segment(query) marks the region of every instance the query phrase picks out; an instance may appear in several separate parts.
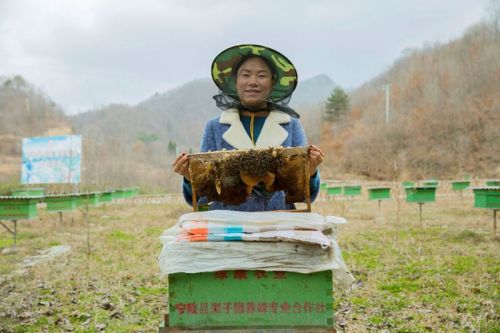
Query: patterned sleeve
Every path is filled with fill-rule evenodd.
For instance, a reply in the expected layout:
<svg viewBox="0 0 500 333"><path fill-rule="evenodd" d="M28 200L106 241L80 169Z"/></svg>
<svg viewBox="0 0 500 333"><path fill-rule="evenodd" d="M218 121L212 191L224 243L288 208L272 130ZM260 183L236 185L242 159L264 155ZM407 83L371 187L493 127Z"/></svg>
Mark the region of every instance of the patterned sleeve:
<svg viewBox="0 0 500 333"><path fill-rule="evenodd" d="M305 132L301 123L298 119L293 119L291 124L292 134L291 132L292 138L292 147L307 146L307 138ZM315 200L319 192L320 184L320 175L319 170L315 174L311 176L310 181L310 187L311 203Z"/></svg>
<svg viewBox="0 0 500 333"><path fill-rule="evenodd" d="M215 119L211 119L213 120L208 121L205 127L204 132L202 136L201 142L201 146L200 151L202 152L215 151L217 146L216 143L215 133L214 128L214 123Z"/></svg>
<svg viewBox="0 0 500 333"><path fill-rule="evenodd" d="M291 132L292 138L292 147L299 147L307 145L307 138L305 134L305 132L301 123L298 119L292 119L291 130L292 128L292 134Z"/></svg>

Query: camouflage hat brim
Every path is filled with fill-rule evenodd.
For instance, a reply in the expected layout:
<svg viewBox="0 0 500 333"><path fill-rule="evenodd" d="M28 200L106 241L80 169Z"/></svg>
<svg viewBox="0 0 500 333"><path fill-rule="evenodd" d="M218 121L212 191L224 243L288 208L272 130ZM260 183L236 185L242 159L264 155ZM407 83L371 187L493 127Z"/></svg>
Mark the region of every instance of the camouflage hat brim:
<svg viewBox="0 0 500 333"><path fill-rule="evenodd" d="M277 51L265 46L253 44L245 44L231 47L221 52L213 61L211 69L212 79L219 89L226 94L234 98L238 99L236 84L235 66L239 65L244 58L251 56L258 56L264 58L268 64L272 65L275 76L275 83L272 88L269 98L271 102L278 102L290 96L296 88L298 80L297 72L291 61L282 54Z"/></svg>

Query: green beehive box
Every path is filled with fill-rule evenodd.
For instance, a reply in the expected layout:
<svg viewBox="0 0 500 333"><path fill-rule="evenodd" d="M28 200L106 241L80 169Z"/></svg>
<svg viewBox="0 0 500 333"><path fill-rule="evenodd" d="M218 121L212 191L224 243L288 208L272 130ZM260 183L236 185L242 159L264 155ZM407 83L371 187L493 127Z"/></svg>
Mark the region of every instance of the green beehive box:
<svg viewBox="0 0 500 333"><path fill-rule="evenodd" d="M340 186L328 186L326 190L328 195L341 195L342 193L342 187Z"/></svg>
<svg viewBox="0 0 500 333"><path fill-rule="evenodd" d="M494 187L499 187L500 185L500 180L489 180L487 181L486 182L486 186L491 187L489 186Z"/></svg>
<svg viewBox="0 0 500 333"><path fill-rule="evenodd" d="M50 212L58 212L71 211L77 209L77 204L78 196L73 194L63 194L61 195L50 195L45 197L45 202L47 206L46 209Z"/></svg>
<svg viewBox="0 0 500 333"><path fill-rule="evenodd" d="M114 198L114 192L116 191L105 191L104 193L103 191L99 197L99 202L102 203L111 202Z"/></svg>
<svg viewBox="0 0 500 333"><path fill-rule="evenodd" d="M406 194L406 201L409 202L425 203L426 202L433 202L435 201L435 197L436 187L430 186L432 187L428 187L422 186L420 187L409 187L405 188Z"/></svg>
<svg viewBox="0 0 500 333"><path fill-rule="evenodd" d="M38 216L37 211L37 203L41 197L36 197L30 196L26 197L0 196L0 220L18 220L33 219Z"/></svg>
<svg viewBox="0 0 500 333"><path fill-rule="evenodd" d="M426 180L422 182L423 187L438 187L439 183L438 181L434 180Z"/></svg>
<svg viewBox="0 0 500 333"><path fill-rule="evenodd" d="M180 273L169 275L169 317L166 326L173 329L256 328L288 328L292 327L311 328L333 328L334 321L333 312L332 279L331 270L308 274L288 272L242 271L221 271L215 272L188 274Z"/></svg>
<svg viewBox="0 0 500 333"><path fill-rule="evenodd" d="M343 186L343 194L346 196L357 196L361 195L361 186L359 185L345 185L347 186Z"/></svg>
<svg viewBox="0 0 500 333"><path fill-rule="evenodd" d="M125 198L126 190L124 189L116 189L113 195L113 199L121 199Z"/></svg>
<svg viewBox="0 0 500 333"><path fill-rule="evenodd" d="M491 187L475 188L473 189L474 195L474 207L479 208L484 208L500 210L500 186L498 187Z"/></svg>
<svg viewBox="0 0 500 333"><path fill-rule="evenodd" d="M402 185L404 188L409 187L413 187L417 184L415 182L411 181L404 181L403 183L402 181Z"/></svg>
<svg viewBox="0 0 500 333"><path fill-rule="evenodd" d="M390 191L391 190L389 187L385 188L380 187L382 188L370 188L368 189L369 199L372 200L382 200L389 199L391 198Z"/></svg>
<svg viewBox="0 0 500 333"><path fill-rule="evenodd" d="M37 196L40 197L44 195L44 188L21 188L19 189L13 189L12 192L12 196L19 197Z"/></svg>
<svg viewBox="0 0 500 333"><path fill-rule="evenodd" d="M123 194L123 198L130 198L134 196L134 190L135 192L134 188L124 188L123 190L122 188Z"/></svg>
<svg viewBox="0 0 500 333"><path fill-rule="evenodd" d="M452 190L457 191L462 191L468 188L470 184L470 181L453 181L452 184Z"/></svg>
<svg viewBox="0 0 500 333"><path fill-rule="evenodd" d="M124 193L124 198L130 198L138 195L139 193L139 188L137 187L129 187L131 188L127 188L123 189Z"/></svg>
<svg viewBox="0 0 500 333"><path fill-rule="evenodd" d="M93 192L89 193L80 193L77 198L77 207L81 207L86 205L91 206L97 206L99 203L99 192Z"/></svg>
<svg viewBox="0 0 500 333"><path fill-rule="evenodd" d="M322 190L326 190L328 186L329 185L325 182L324 182L320 184L320 189Z"/></svg>

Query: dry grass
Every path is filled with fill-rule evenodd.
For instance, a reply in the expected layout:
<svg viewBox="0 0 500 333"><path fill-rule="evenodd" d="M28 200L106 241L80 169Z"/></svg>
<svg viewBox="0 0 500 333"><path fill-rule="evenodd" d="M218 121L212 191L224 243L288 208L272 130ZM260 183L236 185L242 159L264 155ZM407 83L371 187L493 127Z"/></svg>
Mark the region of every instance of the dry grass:
<svg viewBox="0 0 500 333"><path fill-rule="evenodd" d="M348 264L357 279L358 288L348 296L337 295L337 322L341 331L358 332L387 330L393 332L499 332L499 273L500 263L498 238L493 237L491 212L472 208L472 197L464 198L464 205L460 205L458 195L449 194L437 198L437 202L423 205L423 228L420 228L418 204L408 204L401 200L399 225L397 221L396 203L392 201L383 202L381 213L377 218L377 204L362 198L351 201L334 202L333 209L323 204L317 210L324 214L338 214L344 211L350 223L340 230L338 240Z"/></svg>
<svg viewBox="0 0 500 333"><path fill-rule="evenodd" d="M340 332L388 331L393 332L496 332L500 331L499 302L499 241L492 237L492 212L472 208L472 197L465 197L463 206L459 204L458 196L447 194L437 198L438 202L424 205L424 227L420 229L418 219L418 206L400 202L400 224L396 224L396 200L383 202L381 213L377 218L377 204L363 197L348 201L329 201L322 197L313 206L314 211L327 215L345 215L350 223L341 227L338 239L348 265L357 279L357 288L348 295L335 295L337 327ZM70 244L72 251L48 264L42 264L32 269L25 276L17 276L0 284L0 332L48 332L61 331L92 332L100 330L112 332L156 332L166 304L166 280L160 278L156 260L161 248L158 237L164 229L173 224L179 215L189 211L189 207L179 201L163 204L108 205L105 211L101 208L91 208L91 254L87 255L86 226L80 213L71 214L75 220L72 224L69 215L65 215L65 222L59 224L57 216L41 211L40 220L20 222L19 252L0 256L0 274L11 271L24 257L35 254L36 250L59 244ZM0 247L10 245L10 236L3 230L0 234Z"/></svg>

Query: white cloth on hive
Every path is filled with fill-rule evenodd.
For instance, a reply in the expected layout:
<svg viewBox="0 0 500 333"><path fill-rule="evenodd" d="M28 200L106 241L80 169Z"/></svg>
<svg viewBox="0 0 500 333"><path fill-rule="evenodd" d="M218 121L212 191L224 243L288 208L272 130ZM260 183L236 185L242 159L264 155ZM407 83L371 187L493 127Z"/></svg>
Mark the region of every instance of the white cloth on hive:
<svg viewBox="0 0 500 333"><path fill-rule="evenodd" d="M313 213L273 212L243 212L217 210L213 211L189 213L181 216L175 226L166 230L160 238L164 245L159 258L159 266L163 274L208 272L226 270L250 270L289 271L301 273L311 273L326 270L332 270L338 287L344 289L349 287L353 281L353 277L347 269L335 238L336 225L346 223L346 219L330 216L326 217ZM199 241L194 242L179 240L179 236L194 226L201 226L190 222L213 224L234 227L240 227L249 232L242 232L243 236L251 238L253 233L249 230L260 230L254 235L255 241ZM294 239L299 232L305 232L301 239ZM307 231L312 231L316 236L312 236ZM259 237L264 238L268 241L263 242Z"/></svg>

